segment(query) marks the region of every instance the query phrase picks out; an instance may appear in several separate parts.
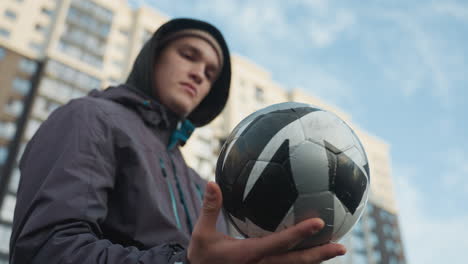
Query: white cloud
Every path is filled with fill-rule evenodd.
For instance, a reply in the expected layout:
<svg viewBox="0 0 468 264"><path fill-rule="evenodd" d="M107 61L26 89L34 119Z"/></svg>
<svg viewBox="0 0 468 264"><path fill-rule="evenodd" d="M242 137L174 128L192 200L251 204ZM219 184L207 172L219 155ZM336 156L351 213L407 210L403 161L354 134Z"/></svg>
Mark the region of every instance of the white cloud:
<svg viewBox="0 0 468 264"><path fill-rule="evenodd" d="M447 189L462 194L467 194L468 199L468 153L460 148L455 148L447 151L441 155L440 159L445 161L446 166L444 172L445 172L442 176L442 180L444 184Z"/></svg>
<svg viewBox="0 0 468 264"><path fill-rule="evenodd" d="M355 99L356 101L357 99L350 86L336 75L325 70L319 65L312 64L310 65L305 65L296 68L288 74L287 82L293 85L290 87L300 88L319 98L320 98L330 104L335 105L351 104L356 105Z"/></svg>
<svg viewBox="0 0 468 264"><path fill-rule="evenodd" d="M467 207L463 201L458 202L461 209L460 215L451 217L444 215L443 208L438 208L433 206L432 201L445 198L444 193L433 193L425 191L423 185L418 183L416 179L424 177L417 177L419 172L414 168L402 166L397 166L394 171L394 175L396 175L396 196L400 208L399 215L400 225L402 229L404 247L408 263L422 263L426 264L437 263L463 263L467 260L464 254L468 248L468 229L465 228L468 221L468 213L461 208Z"/></svg>
<svg viewBox="0 0 468 264"><path fill-rule="evenodd" d="M453 68L446 65L453 65L449 55L452 51L445 49L445 47L431 29L425 26L426 21L416 15L409 14L404 12L390 11L373 18L387 20L392 28L384 28L392 37L394 44L393 46L384 45L390 50L383 50L379 47L375 52L381 53L380 58L381 63L380 67L383 69L386 76L399 81L399 87L404 97L412 97L425 88L430 88L429 92L438 99L441 105L449 108L452 101L453 86L451 80ZM369 38L369 41L377 41L379 44L384 39L373 39ZM394 64L388 64L388 59ZM377 35L383 38L387 36Z"/></svg>
<svg viewBox="0 0 468 264"><path fill-rule="evenodd" d="M327 0L297 0L291 2L302 5L306 8L311 9L320 14L324 14L328 12L330 4L331 1Z"/></svg>
<svg viewBox="0 0 468 264"><path fill-rule="evenodd" d="M318 47L322 48L327 46L333 43L338 37L341 34L346 30L352 27L355 23L356 18L354 14L350 10L340 9L334 15L334 20L330 22L330 21L323 22L317 21L311 21L309 25L310 35L313 44Z"/></svg>
<svg viewBox="0 0 468 264"><path fill-rule="evenodd" d="M432 7L434 11L443 14L451 16L462 21L468 21L468 6L466 5L459 4L454 2L442 2L438 1L440 2L435 2Z"/></svg>

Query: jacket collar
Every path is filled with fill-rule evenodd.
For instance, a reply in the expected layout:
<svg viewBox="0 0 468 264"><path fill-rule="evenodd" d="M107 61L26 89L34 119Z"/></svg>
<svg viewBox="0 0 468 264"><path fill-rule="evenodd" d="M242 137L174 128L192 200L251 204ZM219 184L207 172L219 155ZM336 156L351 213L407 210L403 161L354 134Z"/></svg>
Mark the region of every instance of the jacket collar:
<svg viewBox="0 0 468 264"><path fill-rule="evenodd" d="M194 130L196 128L187 120L180 120L180 118L154 99L129 85L124 84L114 87L110 87L103 91L93 90L89 93L89 96L94 97L101 98L113 101L133 110L141 117L145 124L158 130L160 133L164 131L169 133L169 138L164 140L168 143L168 149L172 149L175 145L184 145Z"/></svg>
<svg viewBox="0 0 468 264"><path fill-rule="evenodd" d="M179 120L175 114L169 112L166 107L165 107L139 90L134 89L130 86L126 85L120 85L115 87L110 87L102 91L92 90L89 94L89 96L110 100L118 103L137 112L146 124L152 127L160 127L168 129L175 127Z"/></svg>

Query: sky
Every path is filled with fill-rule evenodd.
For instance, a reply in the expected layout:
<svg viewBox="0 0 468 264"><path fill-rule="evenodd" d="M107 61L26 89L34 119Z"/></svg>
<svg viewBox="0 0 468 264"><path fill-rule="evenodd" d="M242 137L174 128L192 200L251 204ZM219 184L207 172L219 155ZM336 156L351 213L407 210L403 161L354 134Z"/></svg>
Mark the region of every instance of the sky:
<svg viewBox="0 0 468 264"><path fill-rule="evenodd" d="M352 115L353 123L388 143L391 149L391 163L405 253L409 264L424 263L464 263L468 257L468 138L468 123L465 117L468 112L468 65L468 1L442 0L372 0L368 1L302 0L216 0L206 1L184 0L134 0L132 4L148 4L170 17L191 17L206 20L218 26L224 34L232 52L248 58L271 73L274 81L287 88L301 88Z"/></svg>

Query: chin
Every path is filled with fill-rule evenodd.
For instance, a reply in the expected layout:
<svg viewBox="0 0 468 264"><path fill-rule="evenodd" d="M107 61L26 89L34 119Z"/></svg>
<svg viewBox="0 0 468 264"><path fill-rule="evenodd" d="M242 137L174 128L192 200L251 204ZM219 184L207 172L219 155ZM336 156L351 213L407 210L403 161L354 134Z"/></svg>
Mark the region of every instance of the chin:
<svg viewBox="0 0 468 264"><path fill-rule="evenodd" d="M177 108L173 109L173 112L179 116L179 117L184 118L190 114L193 109L189 108L191 107L183 106L178 106Z"/></svg>

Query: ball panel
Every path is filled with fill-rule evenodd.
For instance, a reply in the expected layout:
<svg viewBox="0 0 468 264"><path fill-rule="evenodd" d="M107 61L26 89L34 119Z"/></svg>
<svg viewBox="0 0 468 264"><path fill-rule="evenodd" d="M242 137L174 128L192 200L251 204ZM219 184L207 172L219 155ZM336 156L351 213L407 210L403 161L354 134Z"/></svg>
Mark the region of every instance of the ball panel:
<svg viewBox="0 0 468 264"><path fill-rule="evenodd" d="M248 219L246 219L247 228L247 232L249 235L249 237L262 237L273 233L272 231L263 229L263 228L257 225L253 222Z"/></svg>
<svg viewBox="0 0 468 264"><path fill-rule="evenodd" d="M336 242L343 238L349 232L359 219L361 215L364 208L365 207L359 207L354 214L347 212L344 218L343 223L340 228L335 231L332 236L332 241Z"/></svg>
<svg viewBox="0 0 468 264"><path fill-rule="evenodd" d="M367 161L363 155L363 153L359 151L357 147L356 146L352 146L352 147L342 152L358 166L363 170L363 166L368 163L367 162Z"/></svg>
<svg viewBox="0 0 468 264"><path fill-rule="evenodd" d="M347 211L354 213L357 207L359 206L368 183L367 177L364 171L362 170L344 153L337 155L328 150L330 143L326 142L327 148L327 153L329 165L329 182L330 190L340 199Z"/></svg>
<svg viewBox="0 0 468 264"><path fill-rule="evenodd" d="M368 198L368 194L370 189L370 185L368 183L368 185L363 196L363 198L361 202L357 208L354 214L347 212L346 215L343 220L343 225L338 229L334 232L332 240L337 241L344 237L352 228L359 220L362 215L362 214L366 207Z"/></svg>
<svg viewBox="0 0 468 264"><path fill-rule="evenodd" d="M245 153L248 147L245 143L244 138L238 138L233 142L229 142L229 145L225 145L222 150L218 159L216 170L216 178L223 184L231 185L235 183L239 175L248 161L252 159ZM227 161L221 164L220 160L225 160ZM225 147L228 146L228 148ZM222 176L223 177L217 177Z"/></svg>
<svg viewBox="0 0 468 264"><path fill-rule="evenodd" d="M256 164L262 163L265 165L258 178L254 183L253 186L245 198L242 205L241 214L263 229L271 232L275 231L285 216L296 200L298 193L295 187L295 184L290 171L285 171L281 165L277 163L257 161Z"/></svg>
<svg viewBox="0 0 468 264"><path fill-rule="evenodd" d="M287 162L283 162L282 167L284 172L288 177L292 179L292 172L291 167L289 161L290 152L289 151L289 140L285 140L276 150L276 152L270 156L269 160L257 160L248 177L247 184L245 188L244 197L248 194L261 175L267 176L268 174L265 175L266 171L265 170L269 164L281 164L282 160ZM268 177L273 177L277 174L273 174Z"/></svg>
<svg viewBox="0 0 468 264"><path fill-rule="evenodd" d="M300 144L297 147L290 155L291 168L294 179L299 195L325 191L329 190L328 171L329 173L327 153L323 147L312 142L305 141Z"/></svg>
<svg viewBox="0 0 468 264"><path fill-rule="evenodd" d="M243 163L239 163L236 169L242 169L237 175L228 169L235 166L231 162L227 163L225 171L221 172L224 174L217 174L217 181L221 189L223 196L223 205L226 210L234 216L239 219L244 220L242 212L245 188L249 176L255 164L255 160L249 160ZM230 182L233 177L236 180L232 183ZM245 164L244 168L239 164ZM229 184L225 179L226 177L229 181Z"/></svg>
<svg viewBox="0 0 468 264"><path fill-rule="evenodd" d="M334 204L333 200L334 194L327 191L322 193L305 194L298 197L294 206L295 221L298 223L309 218L320 217L325 223L324 228L316 234L305 240L296 249L302 249L311 247L317 245L323 244L329 241L333 232L334 216Z"/></svg>
<svg viewBox="0 0 468 264"><path fill-rule="evenodd" d="M282 128L269 137L270 135L267 133L261 133L251 136L252 141L251 144L255 144L260 141L259 137L265 137L269 139L269 140L258 153L260 153L257 158L257 160L265 161L282 162L289 158L289 147L297 145L304 141L304 135L302 132L301 126L299 121L293 121ZM287 146L280 154L279 151L280 147L282 147L286 141L288 142ZM265 127L265 129L270 131L270 127ZM271 117L276 118L277 114Z"/></svg>
<svg viewBox="0 0 468 264"><path fill-rule="evenodd" d="M288 212L275 231L275 232L279 232L285 229L295 225L295 219L294 210L294 206L291 206L291 207Z"/></svg>
<svg viewBox="0 0 468 264"><path fill-rule="evenodd" d="M333 197L334 209L334 223L333 234L334 234L339 230L340 230L344 223L347 213L347 211L343 206L340 200L335 196Z"/></svg>
<svg viewBox="0 0 468 264"><path fill-rule="evenodd" d="M352 138L353 135L350 132L350 128L340 119L335 115L329 112L325 111L315 111L304 116L299 120L301 121L306 139L310 141L315 142L321 145L324 145L324 141L332 142L334 147L341 151L345 150L353 146L354 142Z"/></svg>
<svg viewBox="0 0 468 264"><path fill-rule="evenodd" d="M230 213L225 211L229 221L230 221L237 231L239 233L243 236L248 238L248 233L247 235L246 230L248 230L247 225L248 224L243 221L230 214Z"/></svg>

